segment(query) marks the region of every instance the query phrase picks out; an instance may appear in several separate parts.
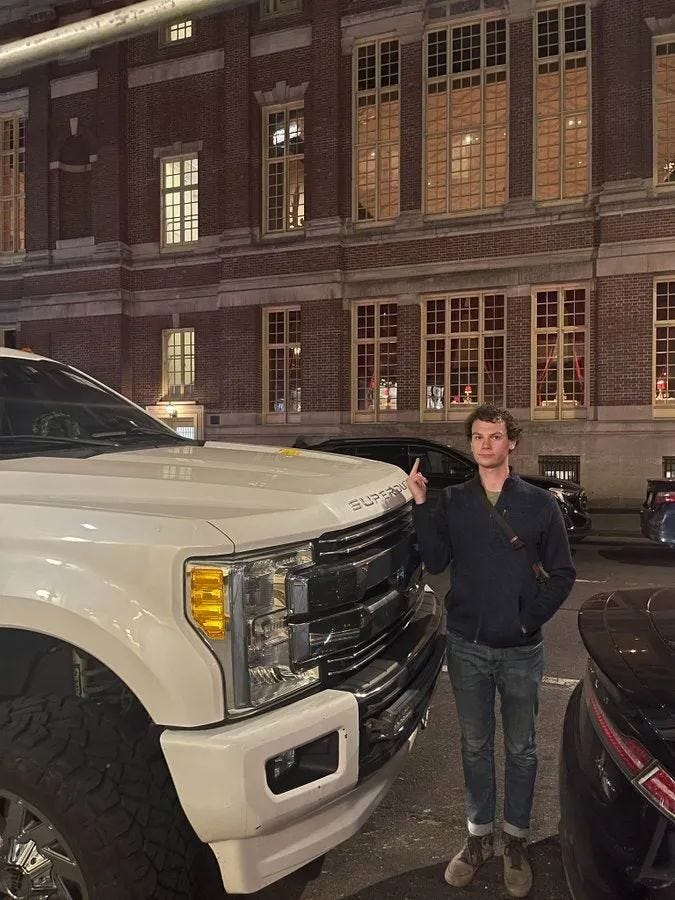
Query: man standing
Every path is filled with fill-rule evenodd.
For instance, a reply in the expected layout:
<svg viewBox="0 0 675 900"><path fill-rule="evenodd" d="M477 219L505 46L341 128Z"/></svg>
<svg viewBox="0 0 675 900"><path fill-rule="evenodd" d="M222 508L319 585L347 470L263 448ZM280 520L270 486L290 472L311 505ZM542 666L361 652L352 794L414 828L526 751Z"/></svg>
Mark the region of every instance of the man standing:
<svg viewBox="0 0 675 900"><path fill-rule="evenodd" d="M466 433L479 469L473 480L445 489L435 510L426 503L427 483L416 462L407 480L415 502L414 521L424 562L430 574L440 574L450 565L451 587L446 599L448 630L448 668L460 724L468 820L468 840L446 868L445 881L458 888L469 884L480 866L494 854L494 829L496 802L494 759L495 695L499 691L506 753L503 835L504 847L503 863L505 887L512 897L526 897L532 886L532 871L526 850L537 765L535 733L539 686L545 670L541 629L570 594L575 578L565 526L556 499L548 492L524 482L509 468L509 455L515 448L522 431L509 411L487 405L478 407L466 420Z"/></svg>

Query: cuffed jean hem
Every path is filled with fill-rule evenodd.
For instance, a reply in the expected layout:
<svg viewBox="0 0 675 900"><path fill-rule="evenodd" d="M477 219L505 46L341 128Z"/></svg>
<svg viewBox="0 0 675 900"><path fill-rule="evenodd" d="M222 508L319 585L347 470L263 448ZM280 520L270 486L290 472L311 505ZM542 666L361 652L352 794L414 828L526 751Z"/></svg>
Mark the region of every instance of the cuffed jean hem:
<svg viewBox="0 0 675 900"><path fill-rule="evenodd" d="M480 837L494 833L494 821L486 824L477 824L467 820L468 831L470 835Z"/></svg>
<svg viewBox="0 0 675 900"><path fill-rule="evenodd" d="M504 833L519 838L527 838L529 835L529 828L521 828L504 821L502 829Z"/></svg>

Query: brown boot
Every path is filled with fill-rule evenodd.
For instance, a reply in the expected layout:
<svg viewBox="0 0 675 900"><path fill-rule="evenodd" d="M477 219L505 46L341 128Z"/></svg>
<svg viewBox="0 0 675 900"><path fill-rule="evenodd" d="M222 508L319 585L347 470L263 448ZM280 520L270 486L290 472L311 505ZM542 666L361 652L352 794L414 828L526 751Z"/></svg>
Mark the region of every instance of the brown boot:
<svg viewBox="0 0 675 900"><path fill-rule="evenodd" d="M494 855L494 835L491 833L483 836L468 835L466 842L463 847L447 866L445 873L445 881L453 887L464 887L470 883L480 866Z"/></svg>
<svg viewBox="0 0 675 900"><path fill-rule="evenodd" d="M533 875L526 848L526 839L516 837L504 832L503 867L504 881L508 894L516 898L526 898L531 889L533 882Z"/></svg>

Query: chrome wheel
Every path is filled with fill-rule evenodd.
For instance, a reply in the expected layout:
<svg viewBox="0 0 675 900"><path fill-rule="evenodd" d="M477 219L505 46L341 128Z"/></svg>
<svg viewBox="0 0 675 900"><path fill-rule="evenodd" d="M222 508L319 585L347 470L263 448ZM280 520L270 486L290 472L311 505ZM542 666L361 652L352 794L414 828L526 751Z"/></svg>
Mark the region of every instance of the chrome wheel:
<svg viewBox="0 0 675 900"><path fill-rule="evenodd" d="M0 898L10 900L90 900L82 873L76 859L63 838L46 816L21 798L7 791L0 790Z"/></svg>

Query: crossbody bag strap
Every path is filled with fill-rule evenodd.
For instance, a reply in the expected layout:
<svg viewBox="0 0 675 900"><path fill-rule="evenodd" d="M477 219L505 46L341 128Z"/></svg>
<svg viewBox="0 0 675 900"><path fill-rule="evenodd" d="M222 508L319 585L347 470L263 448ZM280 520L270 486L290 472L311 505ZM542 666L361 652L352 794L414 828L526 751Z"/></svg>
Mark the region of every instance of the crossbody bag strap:
<svg viewBox="0 0 675 900"><path fill-rule="evenodd" d="M530 565L537 581L541 584L547 583L550 577L539 560L532 553L529 546L522 541L505 517L495 508L488 498L481 485L480 490L481 497L488 510L490 515L498 524L509 541L512 548L517 551L524 549Z"/></svg>

